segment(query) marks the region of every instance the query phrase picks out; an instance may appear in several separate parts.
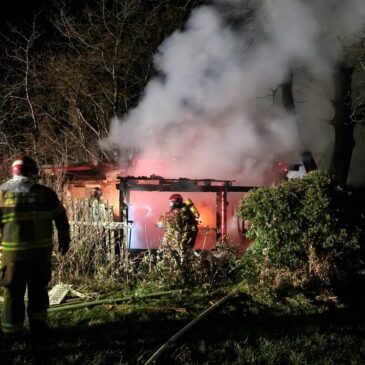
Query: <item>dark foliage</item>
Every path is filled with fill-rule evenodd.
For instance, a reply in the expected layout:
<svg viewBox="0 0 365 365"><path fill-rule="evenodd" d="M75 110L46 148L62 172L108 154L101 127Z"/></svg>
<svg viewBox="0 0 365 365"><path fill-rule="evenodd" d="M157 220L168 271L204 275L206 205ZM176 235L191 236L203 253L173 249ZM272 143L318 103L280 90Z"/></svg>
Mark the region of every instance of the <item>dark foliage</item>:
<svg viewBox="0 0 365 365"><path fill-rule="evenodd" d="M349 287L360 277L364 262L363 254L364 212L358 193L339 187L331 177L320 171L315 171L300 179L293 179L273 188L261 188L254 191L240 204L239 215L251 223L248 233L250 238L255 241L247 252L244 258L246 273L253 280L263 285L266 290L285 296L289 293L303 290L308 294L314 297L349 294Z"/></svg>

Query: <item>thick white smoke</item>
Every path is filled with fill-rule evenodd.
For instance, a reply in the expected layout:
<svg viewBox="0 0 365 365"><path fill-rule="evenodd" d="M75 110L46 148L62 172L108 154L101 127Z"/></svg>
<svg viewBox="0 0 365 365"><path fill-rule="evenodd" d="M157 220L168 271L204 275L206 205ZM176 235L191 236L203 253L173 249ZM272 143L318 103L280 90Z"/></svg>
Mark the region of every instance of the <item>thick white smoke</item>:
<svg viewBox="0 0 365 365"><path fill-rule="evenodd" d="M102 143L118 149L125 160L127 151L138 151L139 158L173 160L166 175L173 177L182 177L232 179L243 176L245 182L251 182L247 177L256 178L268 162L283 159L290 161L298 160L302 147L295 118L277 103L273 103L273 92L286 78L290 70L299 66L308 69L314 78L328 80L337 59L343 56L343 44L350 44L361 27L365 16L365 2L361 0L261 0L217 0L212 5L199 7L193 12L183 31L177 31L162 43L154 60L154 66L160 76L153 78L148 84L139 105L123 119L112 122L109 137ZM307 105L298 109L305 115L300 122L301 136L310 140L312 135L316 135L317 149L321 145L327 148L328 142L321 143L322 132L328 133L327 129L316 128L318 113L320 106L317 98L306 98ZM141 169L138 173L147 175L155 172ZM307 120L311 120L310 132L305 130ZM253 175L253 166L257 167L257 175Z"/></svg>

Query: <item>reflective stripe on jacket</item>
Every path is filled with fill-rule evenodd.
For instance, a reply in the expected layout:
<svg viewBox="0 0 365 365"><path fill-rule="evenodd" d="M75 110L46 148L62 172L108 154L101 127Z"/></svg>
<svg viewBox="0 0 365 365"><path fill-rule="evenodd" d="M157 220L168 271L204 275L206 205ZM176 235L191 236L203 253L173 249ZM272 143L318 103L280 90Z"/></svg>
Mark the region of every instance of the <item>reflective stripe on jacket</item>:
<svg viewBox="0 0 365 365"><path fill-rule="evenodd" d="M52 246L53 227L52 222L55 221L58 230L67 234L69 227L65 211L56 194L53 190L47 187L36 183L31 179L24 177L18 177L12 179L0 186L0 219L2 238L2 248L3 252L9 251L14 252L48 247Z"/></svg>

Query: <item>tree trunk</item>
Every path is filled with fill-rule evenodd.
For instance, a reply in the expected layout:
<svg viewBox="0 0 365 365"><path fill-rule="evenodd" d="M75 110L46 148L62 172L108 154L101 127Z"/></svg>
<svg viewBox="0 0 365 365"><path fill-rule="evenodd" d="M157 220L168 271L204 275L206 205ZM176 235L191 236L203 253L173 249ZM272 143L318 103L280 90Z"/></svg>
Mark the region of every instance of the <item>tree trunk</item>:
<svg viewBox="0 0 365 365"><path fill-rule="evenodd" d="M295 114L295 104L293 94L293 76L292 71L285 81L281 84L282 96L282 101L285 108L289 113ZM306 171L307 172L318 169L316 163L311 152L308 148L304 147L304 143L302 139L302 148L301 155L302 161Z"/></svg>
<svg viewBox="0 0 365 365"><path fill-rule="evenodd" d="M354 123L351 118L352 111L351 94L352 75L354 68L341 64L336 69L334 80L335 94L333 103L335 110L335 115L331 123L334 127L335 131L335 139L330 171L334 176L338 183L345 185L347 181L354 144Z"/></svg>

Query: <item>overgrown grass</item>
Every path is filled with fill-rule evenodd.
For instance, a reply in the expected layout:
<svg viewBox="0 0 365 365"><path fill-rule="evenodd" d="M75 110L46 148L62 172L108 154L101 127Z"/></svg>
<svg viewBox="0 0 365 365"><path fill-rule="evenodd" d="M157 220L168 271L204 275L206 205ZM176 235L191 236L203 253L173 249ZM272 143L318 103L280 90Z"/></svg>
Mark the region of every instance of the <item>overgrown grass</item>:
<svg viewBox="0 0 365 365"><path fill-rule="evenodd" d="M290 302L280 302L274 303L262 297L254 297L246 288L220 308L198 323L167 350L158 360L157 364L339 364L363 364L365 356L365 317L362 308L333 307L317 306L301 296ZM143 364L152 354L160 346L204 309L223 296L227 289L221 287L213 292L195 291L179 296L125 303L121 305L108 305L69 311L50 313L50 324L54 330L52 336L40 342L33 342L30 337L17 342L1 342L0 349L1 364Z"/></svg>
<svg viewBox="0 0 365 365"><path fill-rule="evenodd" d="M189 252L189 258L182 252L147 252L135 254L126 251L115 261L102 249L103 241L97 246L86 240L73 248L66 258L54 255L55 273L52 285L60 281L73 285L76 290L88 295L92 299L125 297L134 296L131 300L120 304L106 305L49 313L49 321L52 331L51 335L42 341L35 341L28 335L18 341L0 341L0 364L144 364L155 351L173 335L202 312L227 294L238 282L242 283L239 292L221 307L199 322L165 351L157 361L157 364L249 364L364 364L365 352L365 325L364 298L360 294L345 304L334 296L306 296L304 292L283 291L257 285L242 275L246 269L229 246L220 243L215 252ZM142 298L141 294L162 291L173 288L188 289L172 295L153 299Z"/></svg>
<svg viewBox="0 0 365 365"><path fill-rule="evenodd" d="M183 248L166 246L159 250L129 251L124 249L118 241L113 246L105 238L105 233L102 229L84 230L81 239L74 239L69 251L65 257L55 253L53 257L54 271L52 285L60 282L72 284L85 290L95 290L102 293L118 290L140 290L149 291L163 288L170 289L198 286L209 287L217 285L228 280L236 280L240 277L242 268L241 261L237 259L237 251L227 242L220 242L214 251L204 251L184 250Z"/></svg>

